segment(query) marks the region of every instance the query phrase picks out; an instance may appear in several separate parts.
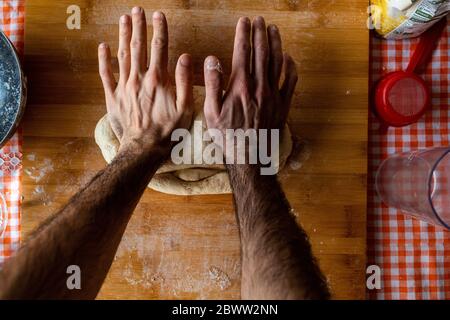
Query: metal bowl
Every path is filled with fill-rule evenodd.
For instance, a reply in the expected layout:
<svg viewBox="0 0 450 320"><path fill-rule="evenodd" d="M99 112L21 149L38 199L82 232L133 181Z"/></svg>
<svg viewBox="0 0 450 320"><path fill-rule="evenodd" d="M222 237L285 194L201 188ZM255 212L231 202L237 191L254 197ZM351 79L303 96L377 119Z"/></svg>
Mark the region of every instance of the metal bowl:
<svg viewBox="0 0 450 320"><path fill-rule="evenodd" d="M26 81L22 71L19 59L14 47L4 33L0 31L0 147L8 141L14 133L17 128L25 109L27 88L26 87Z"/></svg>

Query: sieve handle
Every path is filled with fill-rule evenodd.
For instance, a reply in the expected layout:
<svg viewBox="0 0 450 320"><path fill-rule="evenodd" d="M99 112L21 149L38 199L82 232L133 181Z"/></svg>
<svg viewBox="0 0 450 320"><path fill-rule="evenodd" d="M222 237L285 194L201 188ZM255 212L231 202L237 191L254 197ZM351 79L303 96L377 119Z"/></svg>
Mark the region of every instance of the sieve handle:
<svg viewBox="0 0 450 320"><path fill-rule="evenodd" d="M447 19L444 17L427 31L422 35L419 43L406 70L408 72L416 73L417 74L423 72L432 56L432 54L435 49L443 31L447 24Z"/></svg>

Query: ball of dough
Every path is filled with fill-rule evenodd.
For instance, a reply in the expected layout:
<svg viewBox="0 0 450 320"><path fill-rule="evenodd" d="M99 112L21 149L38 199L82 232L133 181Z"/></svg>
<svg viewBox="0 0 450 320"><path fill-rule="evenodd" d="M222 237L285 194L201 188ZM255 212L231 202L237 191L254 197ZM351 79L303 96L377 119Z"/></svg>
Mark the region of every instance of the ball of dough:
<svg viewBox="0 0 450 320"><path fill-rule="evenodd" d="M189 165L183 164L178 165L172 162L170 158L158 169L148 186L148 187L160 192L177 195L218 194L231 193L231 188L226 170L224 165L217 164L211 165L204 164L200 165L193 164ZM105 160L109 163L113 160L118 151L120 144L111 127L107 115L106 115L99 120L95 129L95 140L100 149ZM279 164L275 164L279 170L283 167L292 150L292 138L288 127L286 126L280 138ZM202 121L202 133L207 130L203 114L204 87L194 87L194 121ZM207 144L212 143L202 141L201 149L204 150ZM193 128L189 129L192 137L194 135ZM194 163L194 152L191 152L192 156L192 163Z"/></svg>

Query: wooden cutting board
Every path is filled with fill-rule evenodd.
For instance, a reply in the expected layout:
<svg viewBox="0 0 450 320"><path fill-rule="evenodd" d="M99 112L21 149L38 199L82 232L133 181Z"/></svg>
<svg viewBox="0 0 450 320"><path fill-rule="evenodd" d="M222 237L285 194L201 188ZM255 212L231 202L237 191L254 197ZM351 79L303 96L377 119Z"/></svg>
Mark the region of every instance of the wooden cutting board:
<svg viewBox="0 0 450 320"><path fill-rule="evenodd" d="M297 144L287 168L279 175L295 214L310 236L314 250L329 281L334 298L365 298L367 131L368 109L368 59L367 0L326 1L308 0L271 1L267 0L194 1L172 0L166 1L84 0L26 0L25 70L29 81L29 101L24 121L24 161L22 230L25 238L44 219L60 207L105 164L93 138L95 123L105 112L104 97L97 71L97 44L106 40L116 52L119 16L129 12L133 5L141 5L149 12L160 8L167 14L170 31L170 67L172 71L179 54L188 51L195 57L196 84L202 85L202 60L209 54L217 55L224 63L225 72L229 74L235 25L238 17L264 15L268 23L276 23L282 32L284 47L296 60L301 75L290 115L290 122ZM240 287L239 241L231 195L203 196L173 196L147 190L140 202L129 224L113 265L101 291L99 298L174 299L238 299ZM73 3L81 8L81 30L66 29L67 7Z"/></svg>

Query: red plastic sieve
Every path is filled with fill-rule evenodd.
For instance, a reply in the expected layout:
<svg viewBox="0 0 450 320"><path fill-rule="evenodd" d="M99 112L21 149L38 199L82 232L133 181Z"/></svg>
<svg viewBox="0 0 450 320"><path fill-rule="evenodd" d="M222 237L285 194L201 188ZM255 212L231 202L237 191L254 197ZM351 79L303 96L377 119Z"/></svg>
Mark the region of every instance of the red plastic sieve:
<svg viewBox="0 0 450 320"><path fill-rule="evenodd" d="M397 71L386 74L378 83L375 89L375 107L377 115L388 125L398 127L405 126L415 122L420 118L431 104L431 94L429 89L424 80L418 76L426 67L430 59L444 28L447 24L446 18L444 18L423 34L410 62L406 71Z"/></svg>

